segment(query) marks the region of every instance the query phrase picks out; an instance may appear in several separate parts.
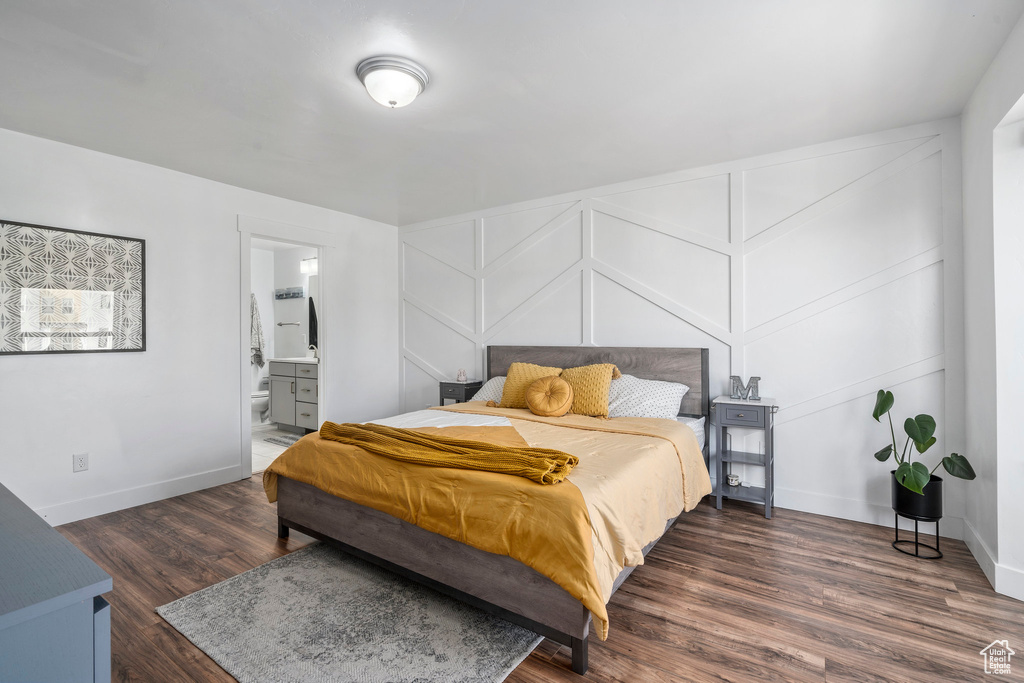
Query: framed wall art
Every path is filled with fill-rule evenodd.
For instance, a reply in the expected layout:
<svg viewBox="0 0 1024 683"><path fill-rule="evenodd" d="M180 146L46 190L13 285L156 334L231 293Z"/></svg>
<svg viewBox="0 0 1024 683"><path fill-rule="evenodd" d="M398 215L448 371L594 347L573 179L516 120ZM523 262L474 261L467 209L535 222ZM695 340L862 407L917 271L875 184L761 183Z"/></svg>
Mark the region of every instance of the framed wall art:
<svg viewBox="0 0 1024 683"><path fill-rule="evenodd" d="M0 220L0 355L89 352L124 352L145 350L145 240Z"/></svg>

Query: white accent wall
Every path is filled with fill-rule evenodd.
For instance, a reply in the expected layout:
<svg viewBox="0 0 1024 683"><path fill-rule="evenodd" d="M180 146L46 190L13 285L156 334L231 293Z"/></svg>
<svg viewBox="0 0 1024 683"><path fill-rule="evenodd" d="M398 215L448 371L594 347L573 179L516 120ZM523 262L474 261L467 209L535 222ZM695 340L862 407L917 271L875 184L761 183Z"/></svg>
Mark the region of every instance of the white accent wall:
<svg viewBox="0 0 1024 683"><path fill-rule="evenodd" d="M889 438L888 428L870 419L876 390L893 389L898 431L905 417L927 411L940 423L931 459L963 448L963 366L959 120L948 120L412 225L400 229L401 323L400 380L404 410L437 404L437 381L454 378L459 367L481 377L484 347L491 344L709 347L712 395L726 392L729 374L761 376L761 393L781 402L776 431L778 505L880 524L892 524L888 468L871 457ZM942 533L961 536L965 488L961 481L949 481Z"/></svg>
<svg viewBox="0 0 1024 683"><path fill-rule="evenodd" d="M331 397L329 420L359 421L397 412L398 381L394 360L397 349L396 228L342 213L245 190L162 168L0 129L0 213L4 219L146 239L147 351L136 353L0 356L0 481L52 523L61 523L239 479L242 471L240 393L249 389L248 358L242 366L241 307L248 313L249 272L241 282L239 214L302 227L339 247L330 249L332 261L324 276L337 312L328 323L335 350L325 382ZM72 474L72 453L90 452L89 471Z"/></svg>
<svg viewBox="0 0 1024 683"><path fill-rule="evenodd" d="M1024 459L1021 455L1024 438L1024 362L1021 323L1024 317L1021 295L1024 272L1022 258L1020 136L1019 128L1000 128L1011 110L1021 111L1019 103L1024 94L1024 20L1019 21L969 100L962 116L964 154L965 312L967 449L978 475L968 501L965 540L996 590L1024 601Z"/></svg>

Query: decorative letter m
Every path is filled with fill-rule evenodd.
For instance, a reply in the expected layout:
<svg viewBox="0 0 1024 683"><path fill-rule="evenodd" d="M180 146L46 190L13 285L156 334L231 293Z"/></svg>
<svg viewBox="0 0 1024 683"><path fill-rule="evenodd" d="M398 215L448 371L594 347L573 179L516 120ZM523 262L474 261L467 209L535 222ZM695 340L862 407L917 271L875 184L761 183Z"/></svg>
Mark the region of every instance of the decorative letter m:
<svg viewBox="0 0 1024 683"><path fill-rule="evenodd" d="M746 385L743 384L739 376L731 376L731 399L747 399L755 401L759 400L759 394L758 383L761 377L755 376L751 377Z"/></svg>

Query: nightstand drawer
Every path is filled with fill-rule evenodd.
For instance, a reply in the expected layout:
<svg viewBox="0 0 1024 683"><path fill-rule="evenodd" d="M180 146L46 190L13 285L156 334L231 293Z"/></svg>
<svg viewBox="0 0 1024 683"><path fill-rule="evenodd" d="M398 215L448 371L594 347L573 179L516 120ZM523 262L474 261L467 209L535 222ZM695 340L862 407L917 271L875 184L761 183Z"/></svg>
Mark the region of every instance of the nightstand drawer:
<svg viewBox="0 0 1024 683"><path fill-rule="evenodd" d="M759 428L764 427L765 422L764 417L764 408L761 406L751 406L749 407L726 404L717 406L720 416L720 421L722 425L745 426Z"/></svg>
<svg viewBox="0 0 1024 683"><path fill-rule="evenodd" d="M453 400L457 402L464 402L469 400L481 387L482 383L478 381L470 382L440 382L440 405L444 405L446 400Z"/></svg>

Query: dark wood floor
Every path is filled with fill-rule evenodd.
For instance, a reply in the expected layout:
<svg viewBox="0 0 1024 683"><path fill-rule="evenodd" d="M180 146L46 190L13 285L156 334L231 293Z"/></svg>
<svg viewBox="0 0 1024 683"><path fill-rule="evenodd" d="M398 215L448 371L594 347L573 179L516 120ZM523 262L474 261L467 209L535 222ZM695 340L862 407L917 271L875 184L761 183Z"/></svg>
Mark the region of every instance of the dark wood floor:
<svg viewBox="0 0 1024 683"><path fill-rule="evenodd" d="M1018 652L1024 651L1024 603L994 593L963 543L943 542L944 559L933 563L901 555L890 548L891 530L781 509L768 521L756 507L734 502L721 512L706 504L685 515L614 597L610 605L611 633L606 643L591 639L589 681L652 681L964 681L985 679L979 650L995 639L1007 639ZM287 542L277 540L275 506L268 504L258 480L247 480L59 527L61 531L114 577L112 635L114 681L232 681L231 677L155 614L154 608L304 546L311 540L295 532ZM507 680L519 682L584 680L571 673L568 649L546 640ZM1002 680L1024 680L1024 654L1013 676Z"/></svg>

